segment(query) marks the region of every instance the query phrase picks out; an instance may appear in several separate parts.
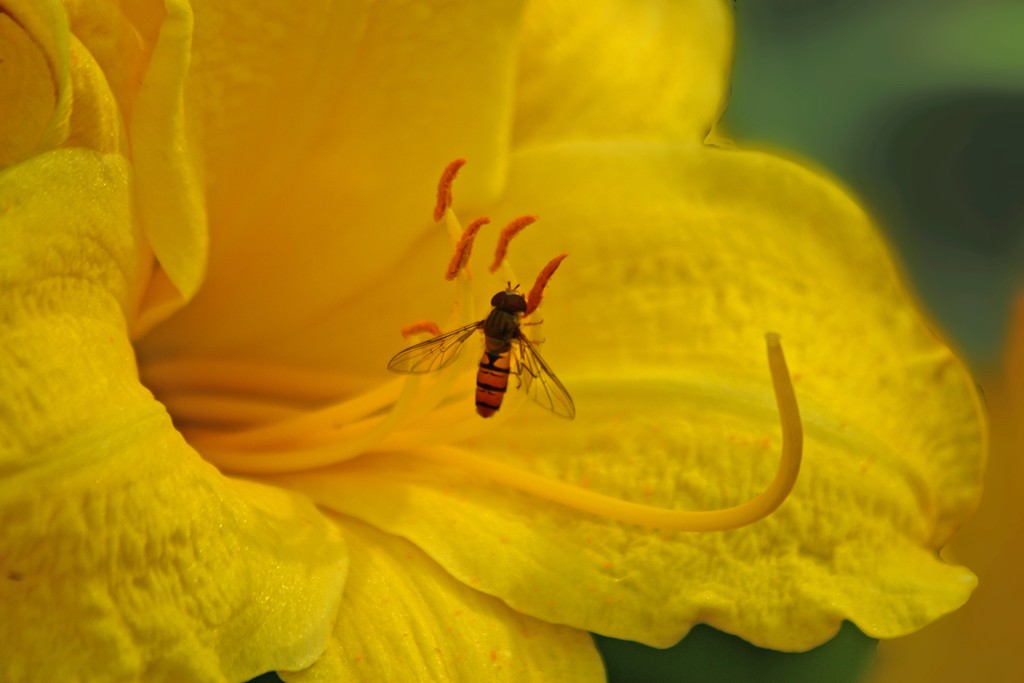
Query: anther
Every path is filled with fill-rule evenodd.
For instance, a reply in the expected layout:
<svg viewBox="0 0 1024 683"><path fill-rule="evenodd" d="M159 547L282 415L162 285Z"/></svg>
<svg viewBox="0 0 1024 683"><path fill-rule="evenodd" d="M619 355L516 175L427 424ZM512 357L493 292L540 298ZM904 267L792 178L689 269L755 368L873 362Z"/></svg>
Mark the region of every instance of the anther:
<svg viewBox="0 0 1024 683"><path fill-rule="evenodd" d="M514 237L526 227L537 220L537 216L529 215L525 215L517 218L512 221L501 231L495 253L494 261L489 267L490 273L495 273L500 267L506 256L509 243L513 237Z"/></svg>
<svg viewBox="0 0 1024 683"><path fill-rule="evenodd" d="M477 233L482 226L490 223L490 218L482 217L472 221L464 231L458 243L456 244L453 256L446 270L445 277L448 280L453 280L461 269L465 268L470 257L474 240Z"/></svg>
<svg viewBox="0 0 1024 683"><path fill-rule="evenodd" d="M523 316L528 316L534 312L540 305L546 285L559 266L562 261L567 257L568 253L563 253L551 260L542 270L538 275L527 297L527 309Z"/></svg>
<svg viewBox="0 0 1024 683"><path fill-rule="evenodd" d="M452 185L460 169L467 161L462 158L458 158L448 164L442 173L438 184L436 200L433 216L435 221L439 221L444 217L445 213L452 204L453 200L452 193Z"/></svg>
<svg viewBox="0 0 1024 683"><path fill-rule="evenodd" d="M437 324L431 321L419 321L410 324L402 328L401 333L405 340L412 336L417 334L426 333L436 337L440 335L441 331Z"/></svg>

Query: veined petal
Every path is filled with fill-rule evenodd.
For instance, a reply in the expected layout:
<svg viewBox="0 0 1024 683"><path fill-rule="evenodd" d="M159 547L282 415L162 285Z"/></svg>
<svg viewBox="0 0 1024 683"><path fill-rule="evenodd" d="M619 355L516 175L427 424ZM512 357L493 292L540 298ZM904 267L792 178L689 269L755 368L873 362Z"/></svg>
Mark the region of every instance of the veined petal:
<svg viewBox="0 0 1024 683"><path fill-rule="evenodd" d="M510 132L519 2L457 2L442 6L396 2L334 4L300 12L285 3L247 2L197 4L188 105L196 110L206 155L207 201L212 232L209 274L197 299L140 345L141 354L226 353L276 359L276 339L333 311L381 273L388 273L422 233L432 229L430 214L438 170L458 155L473 159L474 171L458 189L465 206L479 206L502 188ZM336 345L337 340L312 340L308 344Z"/></svg>
<svg viewBox="0 0 1024 683"><path fill-rule="evenodd" d="M653 1L601 0L597 2L531 2L525 14L517 84L515 142L520 147L569 141L626 139L703 140L720 115L727 92L732 59L732 13L727 3L720 0L657 0Z"/></svg>
<svg viewBox="0 0 1024 683"><path fill-rule="evenodd" d="M273 668L309 666L324 649L340 598L346 568L344 546L330 524L302 497L251 483L228 481L200 459L173 428L164 408L140 385L124 319L140 267L140 235L133 217L130 170L124 157L68 148L38 155L0 173L0 232L5 246L0 255L0 472L0 604L4 605L0 636L7 654L0 663L0 680L79 680L85 671L91 680L215 681L244 679Z"/></svg>
<svg viewBox="0 0 1024 683"><path fill-rule="evenodd" d="M928 329L903 292L882 244L861 210L836 188L795 165L762 154L657 145L580 145L539 150L516 157L507 197L496 212L527 205L543 219L512 246L516 263L540 264L558 249L571 253L544 298L544 354L577 400L577 420L571 424L525 409L504 426L465 447L522 468L626 500L682 509L711 509L741 503L765 488L778 461L779 435L760 338L767 329L779 332L784 340L805 427L804 466L792 496L774 515L750 527L726 533L671 533L613 524L480 481L457 469L430 464L412 454L371 454L344 466L283 480L326 506L408 538L462 581L538 618L656 645L673 644L698 620L774 649L799 650L821 643L847 618L874 637L894 637L917 629L963 604L976 582L969 571L939 561L937 551L974 507L979 491L986 432L972 382L962 366Z"/></svg>
<svg viewBox="0 0 1024 683"><path fill-rule="evenodd" d="M460 583L412 544L349 519L339 519L351 557L351 571L330 645L324 656L310 670L281 674L288 683L351 681L420 681L457 682L547 680L564 682L604 681L604 669L590 636L585 632L545 623L518 613L500 601Z"/></svg>

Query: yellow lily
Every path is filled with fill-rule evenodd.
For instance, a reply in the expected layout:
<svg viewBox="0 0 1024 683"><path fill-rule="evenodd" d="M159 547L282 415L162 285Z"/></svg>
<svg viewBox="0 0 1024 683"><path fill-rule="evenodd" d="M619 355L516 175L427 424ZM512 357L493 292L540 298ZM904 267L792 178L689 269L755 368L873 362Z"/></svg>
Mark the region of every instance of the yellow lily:
<svg viewBox="0 0 1024 683"><path fill-rule="evenodd" d="M1024 506L1021 498L1024 482L1021 455L1024 451L1024 294L1019 294L1012 314L1009 333L1001 367L995 372L988 372L983 384L992 422L992 459L986 478L985 496L978 512L950 544L948 554L960 561L969 562L979 575L980 585L970 602L961 610L920 633L880 646L876 671L872 681L883 683L920 679L939 683L972 680L999 682L1016 680L1024 666L1020 645L1024 630L1017 613L1024 593L1020 578L1024 563Z"/></svg>
<svg viewBox="0 0 1024 683"><path fill-rule="evenodd" d="M868 218L839 189L809 171L766 154L715 149L702 144L724 101L732 46L727 2L586 3L585 10L538 3L347 3L297 11L280 3L129 3L2 0L3 88L0 134L1 321L0 588L4 680L240 680L274 669L290 680L602 680L602 667L587 631L665 647L702 621L767 647L798 651L824 642L846 618L874 637L906 635L964 603L974 576L935 555L977 502L985 429L970 377L913 309ZM454 286L440 277L452 247L428 213L438 170L457 155L470 158L449 218L542 216L512 244L510 261L533 273L555 253L571 252L544 299L545 354L576 399L578 418L569 424L510 398L499 418L484 422L473 413L471 375L457 371L409 383L386 376L387 359L403 346L397 331L417 318L444 320L455 297L462 320L505 284L477 266ZM803 418L805 464L791 497L770 517L739 530L701 533L623 522L611 500L672 511L668 520L700 519L684 511L729 510L772 488L783 435L760 345L766 329L782 333ZM786 380L774 346L770 353L786 426ZM484 232L477 250L487 252L497 236Z"/></svg>

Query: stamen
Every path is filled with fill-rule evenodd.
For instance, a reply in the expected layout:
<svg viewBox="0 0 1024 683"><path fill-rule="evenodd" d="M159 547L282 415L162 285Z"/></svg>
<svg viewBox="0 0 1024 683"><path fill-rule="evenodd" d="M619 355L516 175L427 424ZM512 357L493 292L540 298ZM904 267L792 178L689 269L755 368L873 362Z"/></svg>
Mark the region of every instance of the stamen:
<svg viewBox="0 0 1024 683"><path fill-rule="evenodd" d="M198 448L204 457L222 471L252 474L263 474L291 472L320 468L346 461L365 454L389 434L394 432L408 417L418 391L419 377L410 377L404 380L386 385L401 384L401 393L390 412L382 416L371 417L354 424L350 424L336 431L337 439L307 448L251 451L228 449L221 449L219 444Z"/></svg>
<svg viewBox="0 0 1024 683"><path fill-rule="evenodd" d="M360 419L378 412L401 400L408 381L395 380L353 399L338 402L315 411L306 411L289 418L268 424L232 432L214 434L195 440L196 447L208 447L217 449L260 450L283 444L305 443L326 432L327 436L338 431L341 425L347 426Z"/></svg>
<svg viewBox="0 0 1024 683"><path fill-rule="evenodd" d="M302 405L333 400L339 396L355 394L364 388L363 383L347 375L284 365L213 357L209 358L177 358L141 364L142 382L161 398L173 394L213 393L252 397L257 395Z"/></svg>
<svg viewBox="0 0 1024 683"><path fill-rule="evenodd" d="M501 265L507 254L508 245L513 237L514 237L526 227L537 220L537 216L529 215L525 215L517 218L511 222L501 231L498 243L496 248L494 260L489 267L489 272L495 273Z"/></svg>
<svg viewBox="0 0 1024 683"><path fill-rule="evenodd" d="M440 221L452 204L453 200L452 189L452 185L460 169L467 162L462 157L451 162L444 170L440 178L437 191L435 207L433 213L435 222Z"/></svg>
<svg viewBox="0 0 1024 683"><path fill-rule="evenodd" d="M465 230L455 248L453 256L446 270L445 277L449 281L454 280L457 274L466 267L471 254L473 244L476 235L480 228L490 222L490 218L482 217L473 221Z"/></svg>
<svg viewBox="0 0 1024 683"><path fill-rule="evenodd" d="M271 400L234 396L221 396L203 393L173 393L161 397L161 402L174 418L176 425L184 432L199 426L206 428L214 427L227 428L252 427L280 420L290 419L304 412L301 408L277 403Z"/></svg>
<svg viewBox="0 0 1024 683"><path fill-rule="evenodd" d="M567 257L568 253L563 253L550 261L537 276L536 280L527 297L527 310L523 315L526 317L533 313L539 306L542 300L545 287L563 260Z"/></svg>
<svg viewBox="0 0 1024 683"><path fill-rule="evenodd" d="M734 507L710 511L671 510L638 504L595 493L455 448L442 446L410 451L416 456L459 468L492 481L558 504L603 518L647 527L683 531L721 531L739 528L754 523L775 511L789 495L797 479L802 459L803 433L798 406L778 335L770 332L766 337L768 361L782 429L782 452L779 467L774 479L764 491L750 501Z"/></svg>
<svg viewBox="0 0 1024 683"><path fill-rule="evenodd" d="M417 334L426 333L436 337L440 335L441 331L437 324L431 321L419 321L410 324L402 328L401 333L404 339L406 339Z"/></svg>

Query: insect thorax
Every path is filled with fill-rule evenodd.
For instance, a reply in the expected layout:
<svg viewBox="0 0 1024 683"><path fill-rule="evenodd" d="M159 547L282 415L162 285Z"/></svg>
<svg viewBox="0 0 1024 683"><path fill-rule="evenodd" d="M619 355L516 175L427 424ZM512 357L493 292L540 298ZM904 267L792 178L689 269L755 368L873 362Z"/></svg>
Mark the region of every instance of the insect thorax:
<svg viewBox="0 0 1024 683"><path fill-rule="evenodd" d="M484 322L483 327L487 351L491 353L503 353L508 351L512 339L519 335L519 325L518 314L494 308Z"/></svg>

